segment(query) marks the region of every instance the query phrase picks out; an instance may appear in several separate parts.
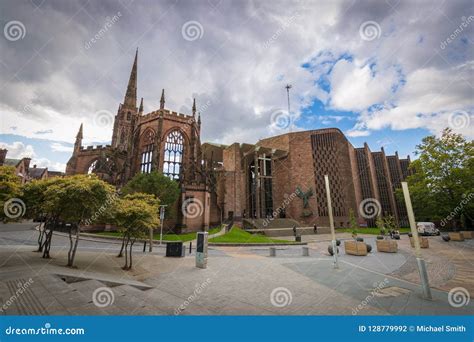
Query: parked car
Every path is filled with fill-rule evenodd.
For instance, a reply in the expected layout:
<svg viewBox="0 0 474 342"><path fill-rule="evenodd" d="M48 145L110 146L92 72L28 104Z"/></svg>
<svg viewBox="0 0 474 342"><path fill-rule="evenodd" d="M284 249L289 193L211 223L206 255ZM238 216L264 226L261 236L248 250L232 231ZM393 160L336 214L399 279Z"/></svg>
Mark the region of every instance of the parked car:
<svg viewBox="0 0 474 342"><path fill-rule="evenodd" d="M439 229L437 229L434 223L430 222L418 222L417 225L417 230L420 235L440 235L440 233Z"/></svg>

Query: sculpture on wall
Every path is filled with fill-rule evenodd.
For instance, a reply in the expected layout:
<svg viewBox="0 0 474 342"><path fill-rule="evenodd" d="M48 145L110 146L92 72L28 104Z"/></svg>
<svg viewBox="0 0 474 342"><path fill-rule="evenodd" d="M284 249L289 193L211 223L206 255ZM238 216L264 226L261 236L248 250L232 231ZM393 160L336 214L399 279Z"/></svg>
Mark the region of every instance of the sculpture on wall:
<svg viewBox="0 0 474 342"><path fill-rule="evenodd" d="M302 215L304 217L308 217L312 215L313 214L311 210L309 208L308 210L309 204L309 198L313 196L313 190L311 187L305 192L298 186L295 191L298 197L302 199L303 201L303 210L304 208Z"/></svg>

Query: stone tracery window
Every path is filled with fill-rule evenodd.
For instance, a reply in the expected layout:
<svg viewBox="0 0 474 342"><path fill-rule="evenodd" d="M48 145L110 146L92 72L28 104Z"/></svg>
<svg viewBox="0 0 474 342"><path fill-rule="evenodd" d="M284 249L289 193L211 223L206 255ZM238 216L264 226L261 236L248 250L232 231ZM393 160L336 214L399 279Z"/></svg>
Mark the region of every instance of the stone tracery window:
<svg viewBox="0 0 474 342"><path fill-rule="evenodd" d="M87 174L91 174L95 171L98 161L97 159L93 161L90 165L88 169L88 170Z"/></svg>
<svg viewBox="0 0 474 342"><path fill-rule="evenodd" d="M152 130L148 130L143 134L142 141L140 145L141 146L141 150L140 171L143 173L150 173L152 170L153 152L154 146L155 134Z"/></svg>
<svg viewBox="0 0 474 342"><path fill-rule="evenodd" d="M167 176L172 179L179 179L181 171L183 159L184 141L182 133L177 130L174 130L167 136L165 144L164 154L163 173Z"/></svg>

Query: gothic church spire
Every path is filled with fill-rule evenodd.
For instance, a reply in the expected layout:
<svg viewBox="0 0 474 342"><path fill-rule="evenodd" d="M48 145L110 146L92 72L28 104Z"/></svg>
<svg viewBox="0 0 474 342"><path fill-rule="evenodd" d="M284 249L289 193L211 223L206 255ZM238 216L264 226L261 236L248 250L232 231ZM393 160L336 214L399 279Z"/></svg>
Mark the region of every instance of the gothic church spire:
<svg viewBox="0 0 474 342"><path fill-rule="evenodd" d="M131 72L124 101L124 106L136 110L137 98L137 66L138 48L137 48L134 61Z"/></svg>

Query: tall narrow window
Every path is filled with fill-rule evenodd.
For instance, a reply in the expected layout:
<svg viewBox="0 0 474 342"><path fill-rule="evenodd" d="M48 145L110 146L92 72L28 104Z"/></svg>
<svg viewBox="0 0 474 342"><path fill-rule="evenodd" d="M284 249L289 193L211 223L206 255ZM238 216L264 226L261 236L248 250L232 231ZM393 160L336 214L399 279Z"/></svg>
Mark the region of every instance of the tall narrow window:
<svg viewBox="0 0 474 342"><path fill-rule="evenodd" d="M94 160L96 161L93 161L90 165L88 169L88 172L86 173L90 174L94 173L95 170L98 162L98 160Z"/></svg>
<svg viewBox="0 0 474 342"><path fill-rule="evenodd" d="M163 173L167 176L172 179L180 179L181 168L183 159L183 136L178 130L173 131L167 136L165 145L164 154Z"/></svg>
<svg viewBox="0 0 474 342"><path fill-rule="evenodd" d="M152 130L148 130L142 135L141 150L140 171L143 173L150 173L152 170L153 155L154 143L155 134Z"/></svg>

